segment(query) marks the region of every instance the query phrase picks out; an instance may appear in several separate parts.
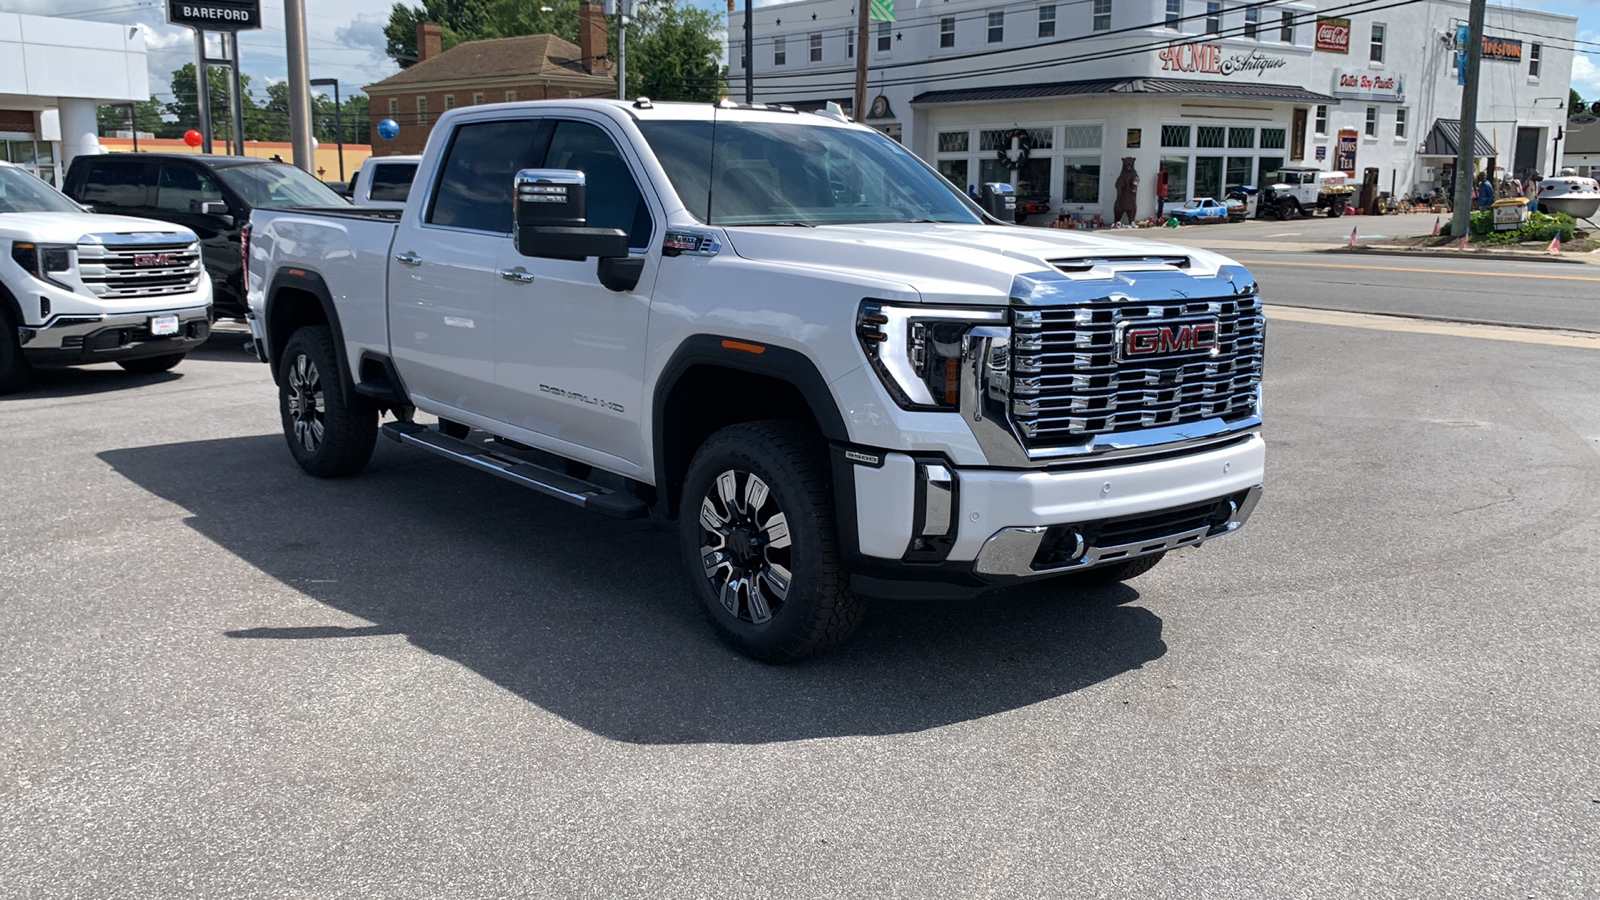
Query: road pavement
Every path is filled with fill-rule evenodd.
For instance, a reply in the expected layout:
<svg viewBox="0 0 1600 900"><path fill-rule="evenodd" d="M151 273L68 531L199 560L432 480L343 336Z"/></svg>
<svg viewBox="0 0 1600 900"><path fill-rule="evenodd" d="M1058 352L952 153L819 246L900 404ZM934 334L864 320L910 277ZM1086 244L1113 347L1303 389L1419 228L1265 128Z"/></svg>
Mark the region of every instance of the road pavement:
<svg viewBox="0 0 1600 900"><path fill-rule="evenodd" d="M1600 368L1595 350L1550 343L1394 331L1354 316L1349 324L1272 320L1267 361L1269 492L1243 533L1173 557L1129 585L1076 594L1041 585L964 603L877 602L854 644L788 669L754 664L721 647L693 609L668 522L611 522L384 440L362 477L324 482L301 475L283 446L268 374L224 336L166 376L132 376L111 367L48 374L32 392L0 400L5 515L0 527L0 895L7 898L1004 897L1584 897L1600 895L1600 754L1600 617L1593 598L1600 549ZM1442 291L1473 276L1436 276Z"/></svg>

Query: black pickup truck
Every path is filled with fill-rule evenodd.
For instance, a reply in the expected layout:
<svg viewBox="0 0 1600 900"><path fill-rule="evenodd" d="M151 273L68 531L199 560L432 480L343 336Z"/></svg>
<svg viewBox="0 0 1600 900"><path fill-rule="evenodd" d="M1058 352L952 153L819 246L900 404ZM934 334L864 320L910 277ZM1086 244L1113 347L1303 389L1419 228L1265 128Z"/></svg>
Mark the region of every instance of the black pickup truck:
<svg viewBox="0 0 1600 900"><path fill-rule="evenodd" d="M85 156L75 159L67 174L63 193L98 212L142 217L175 223L193 230L201 239L203 263L213 282L215 307L219 313L242 316L245 310L245 288L242 282L240 233L255 208L284 209L346 207L349 202L308 173L283 162L246 157L193 154L140 154Z"/></svg>

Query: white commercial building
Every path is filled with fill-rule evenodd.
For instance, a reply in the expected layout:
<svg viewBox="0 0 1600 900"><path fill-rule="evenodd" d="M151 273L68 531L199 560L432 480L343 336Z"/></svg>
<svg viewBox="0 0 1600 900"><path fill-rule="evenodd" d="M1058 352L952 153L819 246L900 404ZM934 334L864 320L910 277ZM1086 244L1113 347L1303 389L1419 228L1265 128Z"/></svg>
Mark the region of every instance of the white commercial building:
<svg viewBox="0 0 1600 900"><path fill-rule="evenodd" d="M1468 3L1451 0L1243 3L1198 0L895 0L896 22L873 22L869 32L869 122L902 142L962 187L1000 180L1049 202L1051 210L1112 219L1119 177L1139 175L1138 216L1154 212L1158 180L1166 180L1168 201L1223 194L1240 185L1269 183L1279 166L1304 165L1345 170L1357 184L1401 196L1443 185L1453 174L1460 108L1457 32L1468 16ZM1488 12L1480 93L1477 165L1520 177L1554 170L1554 139L1566 118L1575 18L1493 5ZM849 108L854 91L856 0L800 0L756 9L753 48L744 47L737 14L730 30L730 93L742 96L746 49L753 49L755 101L814 108L832 100Z"/></svg>
<svg viewBox="0 0 1600 900"><path fill-rule="evenodd" d="M0 13L0 159L16 163L55 183L75 155L99 152L96 110L97 105L148 100L150 96L144 39L137 26Z"/></svg>

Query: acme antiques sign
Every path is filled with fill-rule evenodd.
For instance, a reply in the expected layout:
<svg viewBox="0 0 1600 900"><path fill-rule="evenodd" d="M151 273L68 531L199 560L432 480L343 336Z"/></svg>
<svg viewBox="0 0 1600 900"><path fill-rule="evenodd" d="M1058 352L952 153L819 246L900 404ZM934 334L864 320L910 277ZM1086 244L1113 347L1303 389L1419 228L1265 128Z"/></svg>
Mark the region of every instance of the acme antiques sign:
<svg viewBox="0 0 1600 900"><path fill-rule="evenodd" d="M1351 21L1347 18L1318 17L1316 21L1315 50L1348 54L1351 34Z"/></svg>
<svg viewBox="0 0 1600 900"><path fill-rule="evenodd" d="M1158 55L1164 71L1187 72L1227 76L1254 71L1259 76L1270 70L1287 66L1287 60L1281 57L1269 56L1257 50L1224 57L1222 45L1213 44L1185 43L1171 42Z"/></svg>

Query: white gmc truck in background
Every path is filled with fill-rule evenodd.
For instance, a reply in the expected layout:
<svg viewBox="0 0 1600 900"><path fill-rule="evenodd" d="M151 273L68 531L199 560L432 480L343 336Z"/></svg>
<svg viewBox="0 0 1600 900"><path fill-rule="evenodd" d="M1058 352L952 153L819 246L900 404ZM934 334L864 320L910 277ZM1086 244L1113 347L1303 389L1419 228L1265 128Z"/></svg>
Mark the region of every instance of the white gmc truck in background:
<svg viewBox="0 0 1600 900"><path fill-rule="evenodd" d="M1260 413L1263 318L1256 282L1242 266L1198 250L999 224L898 144L838 116L774 108L586 100L480 106L446 112L434 130L404 210L257 211L248 238L249 305L258 355L273 367L289 451L310 475L347 476L365 467L380 428L387 436L595 511L622 518L658 513L679 521L684 564L709 621L731 645L761 660L792 661L845 638L861 618L860 596L949 597L1051 576L1079 585L1135 577L1171 551L1238 530L1260 497L1264 460Z"/></svg>

